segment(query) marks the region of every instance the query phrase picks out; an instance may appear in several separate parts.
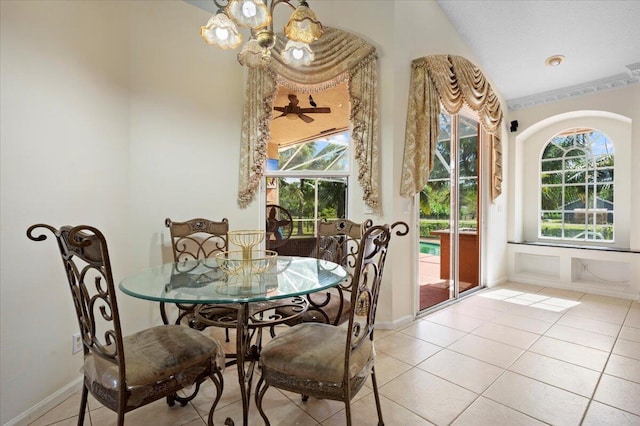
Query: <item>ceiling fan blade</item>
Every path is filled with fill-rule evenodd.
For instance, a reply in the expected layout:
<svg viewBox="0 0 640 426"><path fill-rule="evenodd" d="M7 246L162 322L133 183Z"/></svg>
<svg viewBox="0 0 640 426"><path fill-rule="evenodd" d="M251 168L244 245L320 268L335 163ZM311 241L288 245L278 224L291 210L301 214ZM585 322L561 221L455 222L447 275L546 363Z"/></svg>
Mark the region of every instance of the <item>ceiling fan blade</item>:
<svg viewBox="0 0 640 426"><path fill-rule="evenodd" d="M299 117L306 123L310 123L314 121L315 120L311 117L301 113L300 112Z"/></svg>
<svg viewBox="0 0 640 426"><path fill-rule="evenodd" d="M274 117L273 116L273 120L278 119L276 118L280 118L285 116L288 115L284 113L278 116Z"/></svg>
<svg viewBox="0 0 640 426"><path fill-rule="evenodd" d="M331 112L329 107L320 107L318 108L300 108L300 112L303 113L329 113Z"/></svg>
<svg viewBox="0 0 640 426"><path fill-rule="evenodd" d="M286 107L274 106L273 108L275 111L284 112L282 113L286 112Z"/></svg>

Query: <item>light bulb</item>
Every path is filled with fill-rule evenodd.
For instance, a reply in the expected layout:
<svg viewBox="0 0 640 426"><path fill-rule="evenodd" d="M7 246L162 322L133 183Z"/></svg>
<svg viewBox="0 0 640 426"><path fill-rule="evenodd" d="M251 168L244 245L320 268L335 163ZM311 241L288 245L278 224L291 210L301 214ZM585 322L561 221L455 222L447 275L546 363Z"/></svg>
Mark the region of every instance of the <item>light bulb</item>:
<svg viewBox="0 0 640 426"><path fill-rule="evenodd" d="M304 55L304 51L301 49L293 49L292 51L292 55L296 60L300 60L303 56Z"/></svg>
<svg viewBox="0 0 640 426"><path fill-rule="evenodd" d="M244 1L242 5L242 12L245 17L250 18L255 16L257 12L255 4L251 1Z"/></svg>
<svg viewBox="0 0 640 426"><path fill-rule="evenodd" d="M224 28L216 28L215 31L216 37L220 40L227 40L229 36L229 32L228 29Z"/></svg>

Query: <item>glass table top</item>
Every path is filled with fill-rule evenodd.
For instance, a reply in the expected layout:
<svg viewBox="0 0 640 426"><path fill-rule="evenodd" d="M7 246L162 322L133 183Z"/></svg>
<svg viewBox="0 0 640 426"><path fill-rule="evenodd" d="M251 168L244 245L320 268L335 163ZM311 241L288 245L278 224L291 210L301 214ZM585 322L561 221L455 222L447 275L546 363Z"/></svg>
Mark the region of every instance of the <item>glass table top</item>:
<svg viewBox="0 0 640 426"><path fill-rule="evenodd" d="M220 304L236 302L251 302L271 300L307 294L337 285L347 277L346 269L337 264L329 261L303 257L278 256L274 266L266 272L247 276L228 274L220 269L215 259L207 259L159 265L130 275L120 282L119 287L125 294L138 298L155 301L177 303Z"/></svg>

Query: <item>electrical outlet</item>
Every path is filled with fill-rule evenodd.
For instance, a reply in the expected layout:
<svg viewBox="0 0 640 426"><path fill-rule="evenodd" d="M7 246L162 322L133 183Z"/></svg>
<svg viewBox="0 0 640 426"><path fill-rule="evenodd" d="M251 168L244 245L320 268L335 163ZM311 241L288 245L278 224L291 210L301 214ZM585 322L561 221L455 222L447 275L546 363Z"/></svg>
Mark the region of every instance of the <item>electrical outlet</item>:
<svg viewBox="0 0 640 426"><path fill-rule="evenodd" d="M81 334L77 333L72 336L72 354L82 351L82 341Z"/></svg>

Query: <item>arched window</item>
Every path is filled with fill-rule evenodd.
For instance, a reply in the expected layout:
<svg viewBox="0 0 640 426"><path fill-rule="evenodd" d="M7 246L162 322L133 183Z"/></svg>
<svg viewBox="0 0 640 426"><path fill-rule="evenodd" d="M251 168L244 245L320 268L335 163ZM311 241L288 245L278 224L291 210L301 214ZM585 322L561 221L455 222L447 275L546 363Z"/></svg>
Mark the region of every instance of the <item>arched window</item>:
<svg viewBox="0 0 640 426"><path fill-rule="evenodd" d="M540 162L540 194L539 237L575 241L595 241L614 242L614 146L610 139L601 131L591 128L573 128L555 135L544 146Z"/></svg>

